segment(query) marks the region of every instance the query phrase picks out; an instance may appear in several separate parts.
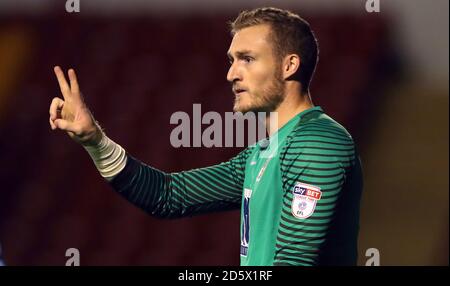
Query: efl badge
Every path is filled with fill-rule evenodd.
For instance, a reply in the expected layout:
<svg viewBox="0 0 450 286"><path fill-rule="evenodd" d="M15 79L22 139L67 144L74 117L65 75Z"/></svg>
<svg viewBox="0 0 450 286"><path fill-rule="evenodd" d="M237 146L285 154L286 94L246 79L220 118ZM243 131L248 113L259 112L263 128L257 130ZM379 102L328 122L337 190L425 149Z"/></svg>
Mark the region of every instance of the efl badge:
<svg viewBox="0 0 450 286"><path fill-rule="evenodd" d="M312 215L315 209L317 201L320 200L322 192L321 192L319 187L314 186L302 183L297 183L293 189L293 197L291 210L293 215L297 218L302 219L306 219Z"/></svg>

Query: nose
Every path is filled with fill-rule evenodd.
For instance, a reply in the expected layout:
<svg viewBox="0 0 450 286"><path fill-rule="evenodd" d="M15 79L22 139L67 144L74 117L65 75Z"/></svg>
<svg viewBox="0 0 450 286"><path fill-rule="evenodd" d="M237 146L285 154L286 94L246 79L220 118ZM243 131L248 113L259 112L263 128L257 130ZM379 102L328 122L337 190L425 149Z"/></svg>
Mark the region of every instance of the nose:
<svg viewBox="0 0 450 286"><path fill-rule="evenodd" d="M233 82L237 80L242 80L240 73L238 71L237 67L233 64L232 64L229 69L227 75L227 79L229 82Z"/></svg>

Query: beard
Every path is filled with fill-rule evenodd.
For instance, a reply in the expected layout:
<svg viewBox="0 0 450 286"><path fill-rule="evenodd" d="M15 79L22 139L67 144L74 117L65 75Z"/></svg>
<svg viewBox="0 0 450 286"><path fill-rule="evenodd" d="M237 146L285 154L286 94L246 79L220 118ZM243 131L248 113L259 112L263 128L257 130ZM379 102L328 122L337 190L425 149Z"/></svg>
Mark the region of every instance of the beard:
<svg viewBox="0 0 450 286"><path fill-rule="evenodd" d="M235 112L241 112L244 114L248 112L258 113L259 112L263 112L268 113L276 110L276 109L285 98L285 89L284 82L281 71L281 67L276 69L273 79L269 84L269 85L259 90L252 91L251 93L249 92L246 96L250 97L250 102L245 104L242 101L238 94L235 98L233 110Z"/></svg>

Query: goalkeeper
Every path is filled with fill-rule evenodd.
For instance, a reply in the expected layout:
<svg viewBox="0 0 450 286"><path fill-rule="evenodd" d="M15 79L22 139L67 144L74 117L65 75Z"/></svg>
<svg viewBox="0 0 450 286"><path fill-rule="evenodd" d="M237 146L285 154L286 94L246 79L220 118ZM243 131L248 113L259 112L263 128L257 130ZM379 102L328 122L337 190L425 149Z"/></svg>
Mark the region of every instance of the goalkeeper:
<svg viewBox="0 0 450 286"><path fill-rule="evenodd" d="M312 104L309 87L318 59L318 48L317 41L307 22L292 12L275 8L260 8L243 12L231 23L232 40L228 52L230 64L227 78L235 95L233 110L237 112L277 112L278 124L266 124L269 137L247 148L228 161L214 166L175 173L166 173L151 167L133 157L104 133L83 101L74 69L68 69L68 83L60 67L54 69L63 98L55 97L50 106L49 122L52 130L62 130L87 150L101 175L118 193L134 204L154 216L162 218L174 218L233 209L241 209L240 236L240 265L355 265L357 260L357 241L359 225L359 206L362 189L362 176L359 158L351 135L319 107Z"/></svg>

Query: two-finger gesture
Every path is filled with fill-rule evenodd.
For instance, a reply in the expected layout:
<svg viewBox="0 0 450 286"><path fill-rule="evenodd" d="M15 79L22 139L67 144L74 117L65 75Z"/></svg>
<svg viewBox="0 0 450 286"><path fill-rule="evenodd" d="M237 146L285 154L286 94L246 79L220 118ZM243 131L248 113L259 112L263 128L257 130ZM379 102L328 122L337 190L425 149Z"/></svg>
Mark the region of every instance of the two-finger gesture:
<svg viewBox="0 0 450 286"><path fill-rule="evenodd" d="M49 121L51 129L54 130L59 129L67 132L71 138L80 143L86 145L91 145L99 142L102 134L101 130L84 102L80 91L75 72L73 69L69 69L68 74L70 85L67 81L63 72L59 66L57 66L53 69L57 78L63 99L56 97L52 100L49 111L50 115Z"/></svg>

